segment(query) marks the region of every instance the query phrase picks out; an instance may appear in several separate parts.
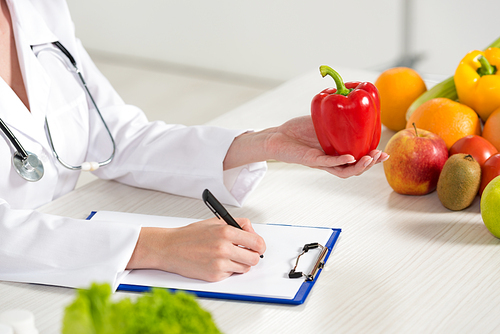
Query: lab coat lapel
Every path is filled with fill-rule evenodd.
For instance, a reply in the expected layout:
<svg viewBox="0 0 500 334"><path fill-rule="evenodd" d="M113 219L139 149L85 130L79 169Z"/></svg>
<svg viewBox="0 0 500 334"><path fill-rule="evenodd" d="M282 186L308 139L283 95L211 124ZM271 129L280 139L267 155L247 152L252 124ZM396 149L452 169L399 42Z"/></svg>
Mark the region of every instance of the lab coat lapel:
<svg viewBox="0 0 500 334"><path fill-rule="evenodd" d="M7 0L11 12L11 16L15 15L16 17L15 21L19 24L26 36L29 45L38 45L58 41L57 36L54 35L38 12L33 6L29 0Z"/></svg>
<svg viewBox="0 0 500 334"><path fill-rule="evenodd" d="M31 114L37 124L43 123L46 113L50 91L51 81L50 77L38 61L29 44L23 43L19 45L18 50L20 61L20 65L24 72L24 80L29 99ZM24 40L24 38L19 38L19 40Z"/></svg>
<svg viewBox="0 0 500 334"><path fill-rule="evenodd" d="M19 61L30 105L31 113L28 111L14 93L10 94L8 103L9 109L2 108L2 116L7 123L21 132L35 140L49 149L44 129L44 122L47 109L51 82L50 78L38 61L31 48L32 45L49 43L57 40L55 36L47 27L44 21L33 7L29 1L25 0L8 0L10 10L12 19Z"/></svg>

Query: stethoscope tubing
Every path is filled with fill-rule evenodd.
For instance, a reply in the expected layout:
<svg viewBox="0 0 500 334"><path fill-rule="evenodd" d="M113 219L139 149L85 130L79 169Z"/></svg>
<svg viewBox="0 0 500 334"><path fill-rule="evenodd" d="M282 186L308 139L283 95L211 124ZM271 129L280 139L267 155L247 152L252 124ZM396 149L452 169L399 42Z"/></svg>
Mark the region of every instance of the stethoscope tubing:
<svg viewBox="0 0 500 334"><path fill-rule="evenodd" d="M20 143L17 138L11 131L9 127L4 123L3 119L0 118L0 127L5 136L7 136L7 137L12 144L16 150L16 153L20 155L22 159L26 159L28 157L28 153Z"/></svg>
<svg viewBox="0 0 500 334"><path fill-rule="evenodd" d="M101 120L107 132L112 143L112 152L109 158L103 161L99 162L95 162L97 168L105 166L109 164L113 159L115 155L116 149L116 145L113 137L110 130L101 113L85 81L81 72L78 67L76 62L72 55L69 52L59 41L53 43L70 61L75 71L79 77L82 84L85 90ZM82 170L82 165L78 166L74 166L67 163L60 158L55 149L50 131L50 129L46 116L45 118L45 123L50 146L55 157L63 166L71 170Z"/></svg>
<svg viewBox="0 0 500 334"><path fill-rule="evenodd" d="M50 128L46 116L45 122L47 137L54 156L65 168L72 170L81 170L92 171L109 164L114 158L116 150L116 145L110 130L101 113L80 71L74 58L64 46L59 42L52 42L70 61L75 71L78 75L83 86L102 122L108 134L112 144L112 152L109 158L100 162L85 162L78 166L74 166L67 163L60 158L54 146L53 140L50 132ZM26 180L32 182L40 180L44 173L43 162L33 153L26 151L17 138L3 120L0 117L0 129L17 151L13 155L12 161L14 167L18 174Z"/></svg>

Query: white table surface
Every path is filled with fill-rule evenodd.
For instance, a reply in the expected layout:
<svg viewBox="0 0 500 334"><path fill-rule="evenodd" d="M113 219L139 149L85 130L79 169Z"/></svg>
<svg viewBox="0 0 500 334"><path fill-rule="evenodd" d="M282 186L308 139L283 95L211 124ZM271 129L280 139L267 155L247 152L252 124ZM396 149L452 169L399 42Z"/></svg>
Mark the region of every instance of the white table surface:
<svg viewBox="0 0 500 334"><path fill-rule="evenodd" d="M382 165L378 165L361 176L343 180L321 171L300 166L271 162L268 173L243 208L229 208L233 215L247 217L254 223L282 223L342 228L341 236L324 269L304 305L295 306L203 299L198 299L201 306L211 312L219 328L226 333L489 333L500 332L500 241L491 235L483 225L479 211L479 198L468 209L453 213L442 206L435 193L418 197L400 195L392 191L385 178ZM122 185L115 182L98 180L76 190L41 208L44 212L84 219L91 210L109 210L208 219L213 215L201 201ZM209 124L240 128L261 128L278 125L291 117L308 114L310 99L321 90L334 82L312 71L214 120ZM21 307L35 312L37 326L41 333L59 333L64 307L72 301L75 291L67 288L0 282L0 310ZM376 80L377 73L345 69L340 71L345 80ZM384 129L380 148L394 133ZM114 298L137 295L118 291Z"/></svg>

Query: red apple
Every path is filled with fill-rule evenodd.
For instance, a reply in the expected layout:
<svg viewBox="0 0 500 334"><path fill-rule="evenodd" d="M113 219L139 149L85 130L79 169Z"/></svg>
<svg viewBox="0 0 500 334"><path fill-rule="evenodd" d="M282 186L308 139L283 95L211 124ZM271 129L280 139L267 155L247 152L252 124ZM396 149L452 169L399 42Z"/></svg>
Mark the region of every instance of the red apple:
<svg viewBox="0 0 500 334"><path fill-rule="evenodd" d="M435 134L422 129L417 129L414 124L414 128L409 128L399 131L390 139L385 148L385 152L391 157L383 163L385 174L388 182L394 191L401 194L412 195L424 195L435 190L442 169L448 157L448 150L446 144L442 138Z"/></svg>

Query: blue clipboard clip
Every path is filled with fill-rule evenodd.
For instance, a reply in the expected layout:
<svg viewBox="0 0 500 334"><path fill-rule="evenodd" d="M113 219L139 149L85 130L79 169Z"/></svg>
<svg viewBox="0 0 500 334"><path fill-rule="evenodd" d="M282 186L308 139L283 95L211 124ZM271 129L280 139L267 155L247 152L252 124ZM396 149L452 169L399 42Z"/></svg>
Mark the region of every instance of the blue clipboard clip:
<svg viewBox="0 0 500 334"><path fill-rule="evenodd" d="M301 252L298 256L296 260L294 268L288 274L289 278L298 278L305 277L306 281L313 281L320 269L323 269L325 264L325 259L329 248L323 246L318 243L311 243L304 245ZM321 251L314 265L309 274L305 274L299 271L296 271L299 261L300 257L306 253L311 249L315 249L317 248L321 248Z"/></svg>

